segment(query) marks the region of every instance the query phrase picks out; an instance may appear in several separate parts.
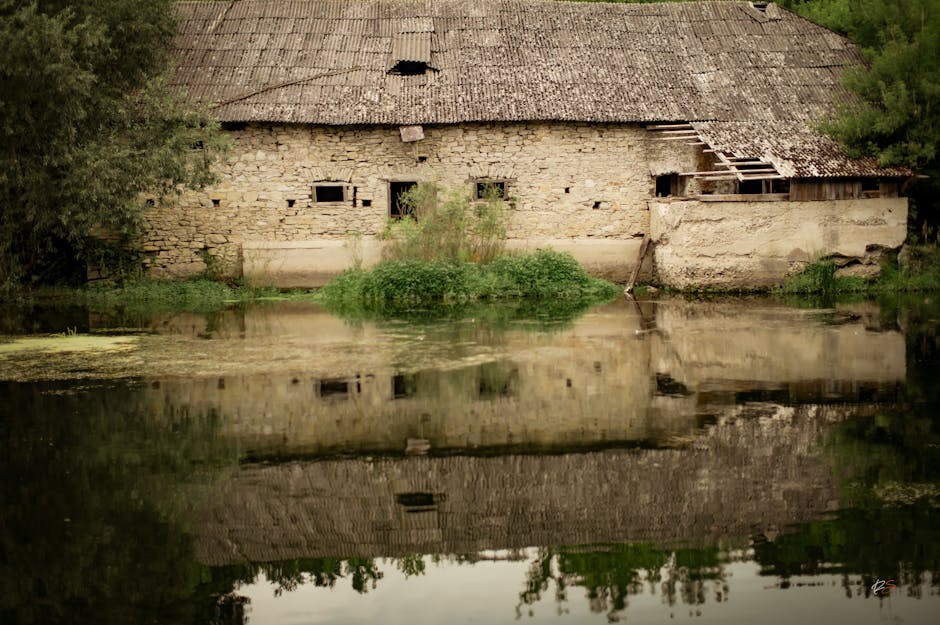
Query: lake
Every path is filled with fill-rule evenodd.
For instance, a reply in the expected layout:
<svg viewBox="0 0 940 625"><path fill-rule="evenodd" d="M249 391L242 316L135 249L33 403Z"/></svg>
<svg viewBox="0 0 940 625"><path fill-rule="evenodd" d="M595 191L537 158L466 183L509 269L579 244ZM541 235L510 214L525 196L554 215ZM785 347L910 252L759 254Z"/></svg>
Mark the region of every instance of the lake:
<svg viewBox="0 0 940 625"><path fill-rule="evenodd" d="M940 297L920 296L905 299L821 304L760 298L620 300L579 313L554 306L478 307L454 311L404 311L395 319L341 318L310 302L273 302L204 314L91 312L78 307L7 309L0 320L0 623L172 623L277 625L343 623L785 623L798 622L937 623L940 605Z"/></svg>

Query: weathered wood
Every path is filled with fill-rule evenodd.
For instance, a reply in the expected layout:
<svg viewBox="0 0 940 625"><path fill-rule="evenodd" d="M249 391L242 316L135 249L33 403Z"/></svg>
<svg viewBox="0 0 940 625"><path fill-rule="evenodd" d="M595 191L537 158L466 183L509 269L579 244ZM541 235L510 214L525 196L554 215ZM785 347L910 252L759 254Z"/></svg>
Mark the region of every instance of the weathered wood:
<svg viewBox="0 0 940 625"><path fill-rule="evenodd" d="M632 293L635 283L637 279L646 255L649 248L651 240L649 234L645 234L640 249L636 265L632 271L624 292L626 294Z"/></svg>
<svg viewBox="0 0 940 625"><path fill-rule="evenodd" d="M791 198L788 193L778 193L774 194L703 194L696 197L697 200L704 202L760 202L783 201L787 201Z"/></svg>

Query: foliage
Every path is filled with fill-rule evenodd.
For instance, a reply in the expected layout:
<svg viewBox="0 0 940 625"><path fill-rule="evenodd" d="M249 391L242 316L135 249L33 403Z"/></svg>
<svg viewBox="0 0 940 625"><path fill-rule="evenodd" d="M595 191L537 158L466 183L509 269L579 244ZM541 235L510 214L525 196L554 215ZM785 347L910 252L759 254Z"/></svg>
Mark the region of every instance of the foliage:
<svg viewBox="0 0 940 625"><path fill-rule="evenodd" d="M937 148L940 143L940 18L935 0L785 0L781 3L811 20L847 36L861 47L870 65L845 75L844 84L858 97L841 105L838 116L824 128L846 146L852 156L875 156L882 165L904 165L931 176L927 181L920 181L910 190L915 208L911 217L931 220L935 226L940 217L938 202L940 167Z"/></svg>
<svg viewBox="0 0 940 625"><path fill-rule="evenodd" d="M627 607L630 595L641 595L647 582L651 588L661 581L662 601L671 606L677 605L677 594L686 605L699 605L705 603L706 581L713 584L718 602L729 591L722 566L725 562L717 547L685 548L673 548L645 543L626 543L624 544L541 548L529 569L524 590L521 594L516 614L521 614L520 607L537 603L548 589L551 581L555 586L555 599L560 605L567 600L567 590L575 585L583 587L592 612L606 612L610 623L618 621Z"/></svg>
<svg viewBox="0 0 940 625"><path fill-rule="evenodd" d="M149 386L123 384L78 388L73 384L0 384L5 401L0 409L0 469L6 477L0 488L5 513L0 520L0 581L0 621L7 623L170 623L209 622L212 605L202 606L194 593L205 569L197 561L185 520L191 508L211 493L241 455L236 443L219 436L219 415L199 414L169 405L156 414Z"/></svg>
<svg viewBox="0 0 940 625"><path fill-rule="evenodd" d="M817 294L828 295L838 293L862 293L873 294L926 291L940 291L940 250L931 246L910 247L911 260L907 265L901 266L895 261L886 259L881 266L881 273L876 280L870 281L856 277L837 277L837 268L832 258L824 258L807 266L802 272L789 278L776 292L786 294Z"/></svg>
<svg viewBox="0 0 940 625"><path fill-rule="evenodd" d="M99 286L66 292L65 296L71 301L83 304L94 310L110 310L118 308L146 313L161 311L177 311L208 312L221 309L232 303L249 301L278 295L277 291L271 288L233 287L224 283L204 278L183 281L159 280L144 280L119 286Z"/></svg>
<svg viewBox="0 0 940 625"><path fill-rule="evenodd" d="M566 300L579 299L596 302L609 300L619 293L619 288L608 282L589 276L570 255L547 250L538 250L534 253L500 257L487 265L445 260L426 261L414 260L397 260L383 261L370 270L350 270L333 279L318 292L317 299L333 307L351 304L370 310L385 310L423 304L455 304L478 300L496 300L510 298L529 298L543 300Z"/></svg>
<svg viewBox="0 0 940 625"><path fill-rule="evenodd" d="M46 283L66 277L81 278L85 262L111 256L112 263L136 236L145 202L141 193L165 194L182 185L198 187L210 180L210 157L221 145L220 134L205 112L168 87L170 61L168 51L175 28L172 0L103 0L91 3L50 0L28 3L0 0L0 206L0 287L9 290L20 284Z"/></svg>
<svg viewBox="0 0 940 625"><path fill-rule="evenodd" d="M509 215L505 201L493 189L481 200L474 200L470 196L454 190L448 191L435 183L419 183L400 198L406 214L403 218L390 220L382 237L386 241L385 254L387 259L431 261L439 260L487 263L503 252Z"/></svg>

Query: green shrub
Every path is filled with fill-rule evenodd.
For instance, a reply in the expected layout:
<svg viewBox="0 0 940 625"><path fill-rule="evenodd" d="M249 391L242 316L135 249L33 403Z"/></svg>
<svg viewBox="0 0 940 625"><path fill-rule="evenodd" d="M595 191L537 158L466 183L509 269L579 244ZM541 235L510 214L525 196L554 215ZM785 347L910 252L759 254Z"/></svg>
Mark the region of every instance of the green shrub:
<svg viewBox="0 0 940 625"><path fill-rule="evenodd" d="M509 296L542 298L551 297L571 298L598 294L612 296L617 288L609 283L589 276L571 255L541 249L529 254L506 256L495 259L489 269L494 276L495 287L501 293Z"/></svg>
<svg viewBox="0 0 940 625"><path fill-rule="evenodd" d="M481 200L474 200L469 195L447 190L433 183L420 183L403 195L401 201L405 209L406 217L390 220L381 238L385 240L385 257L390 260L452 261L486 263L499 255L504 249L509 215L505 201L494 193Z"/></svg>
<svg viewBox="0 0 940 625"><path fill-rule="evenodd" d="M857 277L836 277L837 268L832 259L823 259L806 267L802 272L788 279L777 291L786 294L820 294L824 295L840 293L879 293L925 291L940 291L940 249L933 246L911 246L910 251L910 260L908 266L900 267L894 258L886 258L882 264L879 277L875 280L868 280Z"/></svg>
<svg viewBox="0 0 940 625"><path fill-rule="evenodd" d="M479 300L492 300L518 298L606 301L618 294L620 290L616 285L589 276L570 255L547 250L539 250L534 253L500 257L487 265L456 261L386 260L369 270L350 270L332 280L318 292L317 299L332 307L362 306L368 309L380 309L418 304L451 304Z"/></svg>

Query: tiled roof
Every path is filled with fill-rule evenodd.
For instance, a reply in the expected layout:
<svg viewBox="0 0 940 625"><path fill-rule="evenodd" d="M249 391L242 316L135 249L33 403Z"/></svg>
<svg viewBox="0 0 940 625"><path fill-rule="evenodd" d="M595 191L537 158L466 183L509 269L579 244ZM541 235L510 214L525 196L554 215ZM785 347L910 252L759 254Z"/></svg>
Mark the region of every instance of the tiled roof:
<svg viewBox="0 0 940 625"><path fill-rule="evenodd" d="M745 2L622 4L513 0L239 0L232 2L180 2L181 30L175 44L179 59L177 81L197 97L220 104L216 111L221 120L303 122L329 124L423 124L474 121L559 120L633 122L664 120L742 120L815 119L829 110L843 67L861 62L861 55L844 39L772 4L764 14ZM406 56L430 56L431 72L416 76L390 75L394 50Z"/></svg>
<svg viewBox="0 0 940 625"><path fill-rule="evenodd" d="M229 2L179 2L180 31L175 43L178 62L176 81L198 99L211 102L220 121L329 124L439 124L482 121L547 121L618 122L703 121L695 126L711 145L739 154L770 155L784 176L907 175L878 169L872 160L850 161L838 145L812 128L832 110L835 97L850 97L839 83L843 69L864 62L859 52L849 41L771 3L762 11L743 1L638 4L567 2L541 0L236 0ZM404 76L392 71L401 62L428 66L425 74Z"/></svg>

